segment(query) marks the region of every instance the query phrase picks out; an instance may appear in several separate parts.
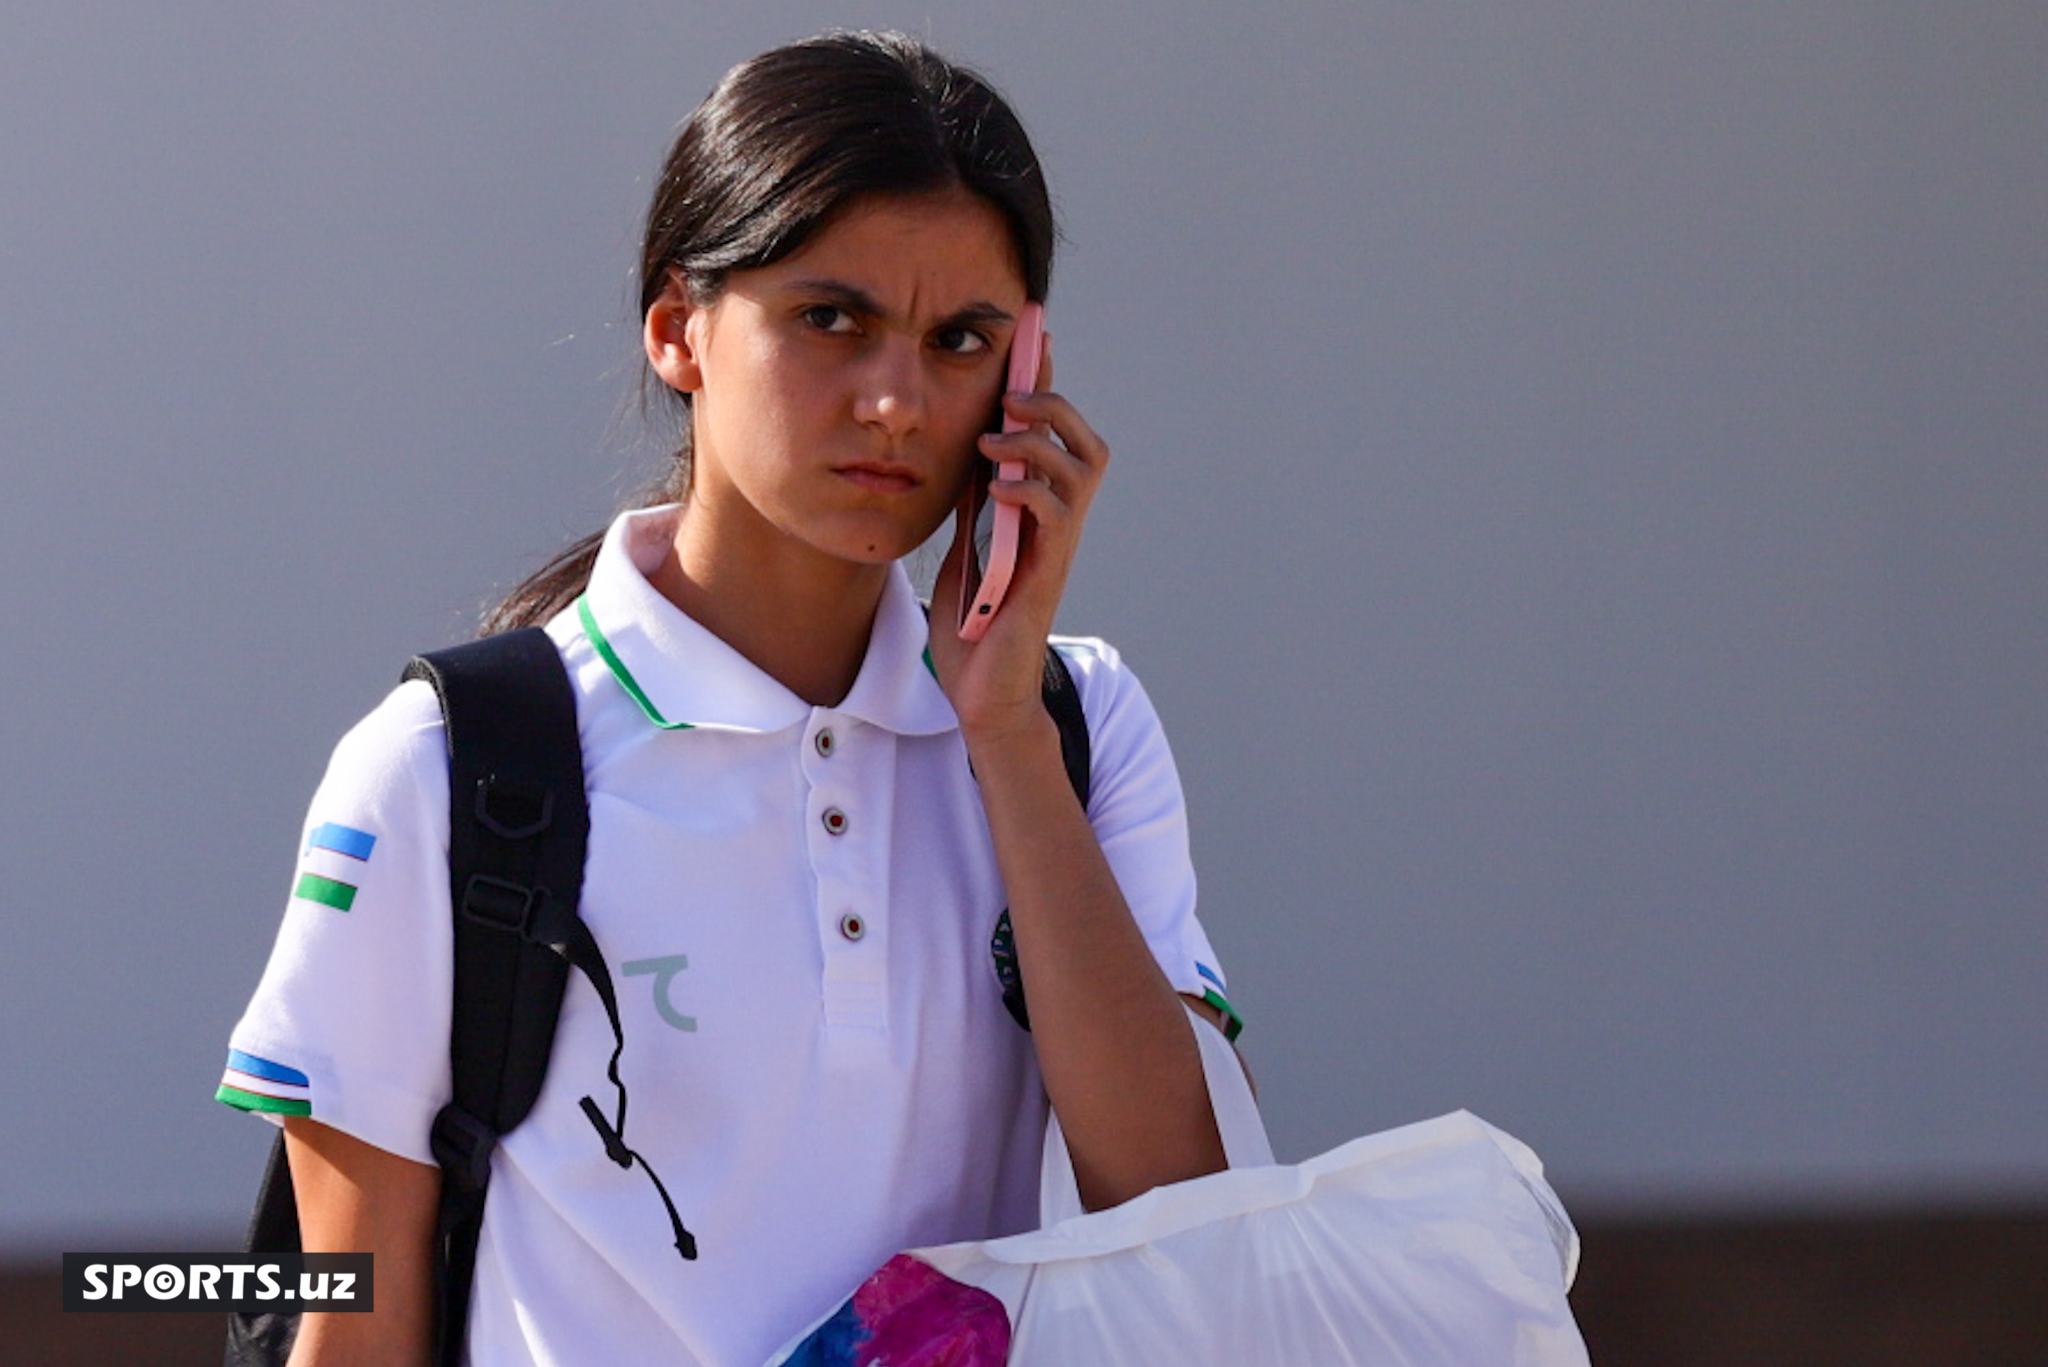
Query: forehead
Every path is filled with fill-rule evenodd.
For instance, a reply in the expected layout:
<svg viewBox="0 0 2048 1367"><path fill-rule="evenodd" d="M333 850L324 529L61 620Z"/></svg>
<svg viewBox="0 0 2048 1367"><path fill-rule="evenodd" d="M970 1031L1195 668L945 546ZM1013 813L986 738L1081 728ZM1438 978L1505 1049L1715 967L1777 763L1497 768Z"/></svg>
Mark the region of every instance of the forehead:
<svg viewBox="0 0 2048 1367"><path fill-rule="evenodd" d="M857 288L894 307L917 306L943 313L970 303L989 303L1013 312L1024 303L1025 289L1020 259L1006 217L987 201L962 189L929 194L862 197L838 212L797 251L770 266L739 274L757 277L756 284L769 287L813 280L828 280Z"/></svg>

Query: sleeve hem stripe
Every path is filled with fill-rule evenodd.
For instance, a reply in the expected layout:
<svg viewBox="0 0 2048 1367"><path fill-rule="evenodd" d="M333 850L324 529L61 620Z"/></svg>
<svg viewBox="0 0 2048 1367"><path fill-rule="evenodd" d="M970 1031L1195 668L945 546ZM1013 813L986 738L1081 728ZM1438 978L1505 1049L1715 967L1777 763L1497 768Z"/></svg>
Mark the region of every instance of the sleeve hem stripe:
<svg viewBox="0 0 2048 1367"><path fill-rule="evenodd" d="M1227 999L1220 992L1210 989L1203 992L1202 999L1223 1014L1223 1031L1227 1040L1234 1043L1242 1031L1244 1023L1241 1016Z"/></svg>
<svg viewBox="0 0 2048 1367"><path fill-rule="evenodd" d="M217 1089L215 1100L240 1110L294 1116L310 1116L311 1106L309 1101L266 1096L223 1085Z"/></svg>

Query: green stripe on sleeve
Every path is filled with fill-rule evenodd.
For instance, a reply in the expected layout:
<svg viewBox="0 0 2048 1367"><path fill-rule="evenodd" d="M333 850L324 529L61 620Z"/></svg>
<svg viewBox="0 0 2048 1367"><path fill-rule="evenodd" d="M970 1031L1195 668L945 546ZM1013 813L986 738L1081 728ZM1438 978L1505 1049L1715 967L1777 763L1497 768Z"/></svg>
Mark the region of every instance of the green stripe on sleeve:
<svg viewBox="0 0 2048 1367"><path fill-rule="evenodd" d="M357 891L355 886L306 872L301 877L294 891L294 897L323 904L345 912L351 910Z"/></svg>
<svg viewBox="0 0 2048 1367"><path fill-rule="evenodd" d="M294 1116L310 1116L311 1103L305 1100L285 1099L256 1094L222 1084L216 1091L216 1100L240 1110Z"/></svg>
<svg viewBox="0 0 2048 1367"><path fill-rule="evenodd" d="M1218 992L1212 989L1204 989L1203 1000L1223 1014L1223 1030L1227 1040L1234 1043L1243 1030L1243 1020L1231 1003Z"/></svg>

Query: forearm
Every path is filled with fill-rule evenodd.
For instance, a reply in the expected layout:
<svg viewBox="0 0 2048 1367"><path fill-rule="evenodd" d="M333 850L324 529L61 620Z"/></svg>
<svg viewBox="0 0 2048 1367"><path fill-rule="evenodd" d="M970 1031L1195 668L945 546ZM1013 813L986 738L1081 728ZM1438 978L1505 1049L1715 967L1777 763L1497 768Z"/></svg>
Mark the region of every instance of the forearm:
<svg viewBox="0 0 2048 1367"><path fill-rule="evenodd" d="M430 1357L433 1308L432 1246L439 1181L439 1170L393 1155L318 1122L296 1118L284 1122L305 1251L368 1252L374 1256L375 1310L369 1313L306 1312L290 1360L291 1367L424 1367Z"/></svg>
<svg viewBox="0 0 2048 1367"><path fill-rule="evenodd" d="M1181 999L1156 962L1064 774L1054 724L1041 710L1031 725L1003 737L985 738L974 749L975 765L1006 889L1041 1072L1068 1144L1083 1202L1092 1209L1117 1204L1158 1185L1219 1170L1225 1166L1196 1044Z"/></svg>

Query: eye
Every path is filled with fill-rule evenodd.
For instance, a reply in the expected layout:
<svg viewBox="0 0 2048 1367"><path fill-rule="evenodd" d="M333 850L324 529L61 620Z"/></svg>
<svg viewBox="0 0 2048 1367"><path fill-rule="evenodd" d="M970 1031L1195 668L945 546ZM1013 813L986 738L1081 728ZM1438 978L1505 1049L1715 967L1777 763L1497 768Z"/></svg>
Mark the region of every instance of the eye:
<svg viewBox="0 0 2048 1367"><path fill-rule="evenodd" d="M990 343L987 337L974 329L963 327L947 327L934 334L934 343L939 349L955 355L972 355L989 349Z"/></svg>
<svg viewBox="0 0 2048 1367"><path fill-rule="evenodd" d="M848 311L836 305L826 304L815 304L802 310L802 318L810 326L819 331L840 334L849 333L855 330L855 321Z"/></svg>

